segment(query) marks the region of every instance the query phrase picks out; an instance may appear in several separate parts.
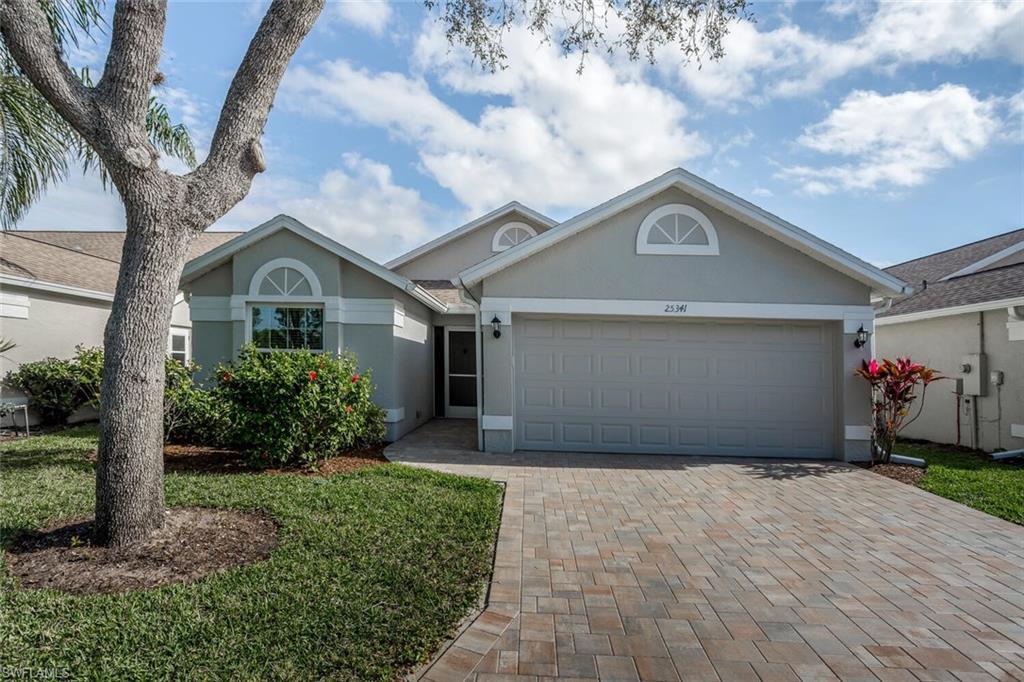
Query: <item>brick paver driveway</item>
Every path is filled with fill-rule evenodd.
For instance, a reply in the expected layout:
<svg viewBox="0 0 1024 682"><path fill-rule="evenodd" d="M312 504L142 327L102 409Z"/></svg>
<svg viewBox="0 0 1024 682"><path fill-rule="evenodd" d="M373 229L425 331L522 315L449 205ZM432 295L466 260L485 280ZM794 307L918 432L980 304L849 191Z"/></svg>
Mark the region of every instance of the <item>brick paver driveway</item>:
<svg viewBox="0 0 1024 682"><path fill-rule="evenodd" d="M769 462L675 457L543 454L500 456L471 452L473 432L457 422L434 421L387 450L392 459L459 473L492 477L506 482L505 504L488 607L425 674L428 680L576 678L610 680L965 680L1024 679L1024 528L865 471L834 463Z"/></svg>

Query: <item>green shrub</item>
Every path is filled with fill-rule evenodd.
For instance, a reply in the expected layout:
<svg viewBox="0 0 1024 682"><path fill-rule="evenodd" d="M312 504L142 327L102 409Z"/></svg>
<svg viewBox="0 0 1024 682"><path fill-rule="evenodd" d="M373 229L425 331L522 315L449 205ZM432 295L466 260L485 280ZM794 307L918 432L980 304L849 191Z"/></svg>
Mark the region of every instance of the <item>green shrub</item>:
<svg viewBox="0 0 1024 682"><path fill-rule="evenodd" d="M196 384L194 378L200 367L193 363L185 365L169 357L165 360L164 427L165 441L196 445L220 446L225 445L229 424L224 403L215 391L204 390Z"/></svg>
<svg viewBox="0 0 1024 682"><path fill-rule="evenodd" d="M64 424L77 409L87 404L98 406L100 379L102 368L102 349L77 346L74 359L46 358L42 360L23 364L16 370L8 373L4 382L22 391L28 396L29 405L46 424Z"/></svg>
<svg viewBox="0 0 1024 682"><path fill-rule="evenodd" d="M296 463L311 465L352 447L377 443L385 439L384 412L371 401L373 389L369 372L360 375L355 355L347 354L337 357L304 351L286 352L261 352L250 346L245 346L236 362L222 365L216 371L218 397L224 400L231 427L229 435L232 443L250 454L256 462L264 465Z"/></svg>

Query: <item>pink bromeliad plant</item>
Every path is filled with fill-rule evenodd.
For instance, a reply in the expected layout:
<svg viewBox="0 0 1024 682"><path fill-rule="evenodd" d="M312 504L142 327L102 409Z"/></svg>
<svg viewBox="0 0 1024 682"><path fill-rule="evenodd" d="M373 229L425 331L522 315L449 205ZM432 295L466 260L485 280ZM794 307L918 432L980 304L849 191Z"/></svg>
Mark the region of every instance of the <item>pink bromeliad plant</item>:
<svg viewBox="0 0 1024 682"><path fill-rule="evenodd" d="M873 432L874 447L871 455L876 462L888 463L900 431L918 418L923 408L925 392L931 382L944 378L935 370L914 362L907 356L893 361L888 359L864 361L862 368L855 371L870 384L872 390ZM918 400L917 412L909 420L912 404ZM921 388L919 401L915 390Z"/></svg>

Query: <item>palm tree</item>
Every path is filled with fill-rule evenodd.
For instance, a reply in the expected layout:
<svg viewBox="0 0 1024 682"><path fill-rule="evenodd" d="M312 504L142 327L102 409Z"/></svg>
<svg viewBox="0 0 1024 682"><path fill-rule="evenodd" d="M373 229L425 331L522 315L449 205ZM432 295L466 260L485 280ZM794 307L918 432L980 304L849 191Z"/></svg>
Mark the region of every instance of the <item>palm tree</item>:
<svg viewBox="0 0 1024 682"><path fill-rule="evenodd" d="M102 163L92 149L31 85L0 41L0 229L12 229L51 184L64 180L78 165L83 172L98 170L106 187L108 179ZM103 28L101 9L103 0L37 0L46 15L55 45L62 54L70 44L77 47L80 35L90 36L92 32ZM146 125L150 139L156 149L195 167L195 152L191 138L183 125L173 123L167 109L154 97L150 97ZM86 68L76 73L87 85L91 85L90 74Z"/></svg>

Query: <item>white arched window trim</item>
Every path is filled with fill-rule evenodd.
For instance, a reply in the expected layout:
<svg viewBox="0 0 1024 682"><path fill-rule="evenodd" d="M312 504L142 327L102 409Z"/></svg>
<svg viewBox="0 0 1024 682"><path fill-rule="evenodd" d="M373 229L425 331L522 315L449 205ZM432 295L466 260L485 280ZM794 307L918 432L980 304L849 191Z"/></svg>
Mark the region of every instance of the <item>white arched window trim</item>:
<svg viewBox="0 0 1024 682"><path fill-rule="evenodd" d="M717 234L710 220L701 212L692 206L681 204L668 204L655 209L644 218L637 233L636 246L636 254L641 255L719 255L719 244ZM693 219L704 231L708 239L708 244L673 244L649 243L649 234L659 220L667 216L676 214L684 215Z"/></svg>
<svg viewBox="0 0 1024 682"><path fill-rule="evenodd" d="M522 222L514 221L505 224L497 230L492 240L492 251L496 253L507 250L513 246L508 244L501 244L501 238L508 232L514 229L523 229L531 235L527 239L537 236L536 230L528 224Z"/></svg>
<svg viewBox="0 0 1024 682"><path fill-rule="evenodd" d="M263 264L254 274L249 285L249 297L256 298L260 297L260 288L265 277L277 269L287 267L300 273L310 285L311 294L313 298L321 298L323 294L320 282L313 270L306 264L298 260L290 258L278 258Z"/></svg>

